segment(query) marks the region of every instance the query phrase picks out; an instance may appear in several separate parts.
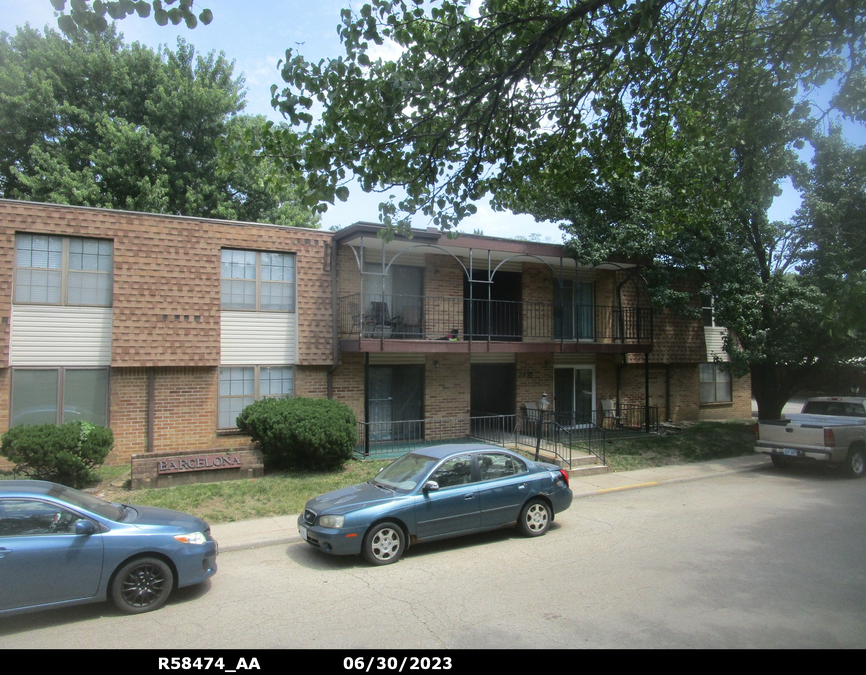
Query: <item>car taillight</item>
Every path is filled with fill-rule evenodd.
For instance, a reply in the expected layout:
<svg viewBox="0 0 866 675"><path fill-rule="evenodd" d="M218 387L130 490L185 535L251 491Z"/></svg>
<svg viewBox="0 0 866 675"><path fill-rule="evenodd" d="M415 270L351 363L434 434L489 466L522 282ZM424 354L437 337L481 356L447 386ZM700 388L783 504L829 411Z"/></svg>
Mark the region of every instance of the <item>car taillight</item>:
<svg viewBox="0 0 866 675"><path fill-rule="evenodd" d="M756 441L760 439L759 423L755 423L753 427L754 437Z"/></svg>
<svg viewBox="0 0 866 675"><path fill-rule="evenodd" d="M569 476L566 470L560 468L559 472L561 475L566 485L566 487L570 487L570 481Z"/></svg>
<svg viewBox="0 0 866 675"><path fill-rule="evenodd" d="M824 447L835 447L835 438L833 430L829 428L824 428Z"/></svg>

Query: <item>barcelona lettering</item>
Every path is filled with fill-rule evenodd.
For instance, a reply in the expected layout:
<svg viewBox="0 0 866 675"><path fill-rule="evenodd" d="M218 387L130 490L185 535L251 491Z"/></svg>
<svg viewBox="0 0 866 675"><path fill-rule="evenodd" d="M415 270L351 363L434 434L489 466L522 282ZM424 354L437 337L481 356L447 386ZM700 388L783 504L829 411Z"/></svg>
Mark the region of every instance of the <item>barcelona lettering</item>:
<svg viewBox="0 0 866 675"><path fill-rule="evenodd" d="M171 458L157 461L157 469L159 474L233 468L241 468L241 461L239 456L235 454L229 455L206 455L182 458Z"/></svg>

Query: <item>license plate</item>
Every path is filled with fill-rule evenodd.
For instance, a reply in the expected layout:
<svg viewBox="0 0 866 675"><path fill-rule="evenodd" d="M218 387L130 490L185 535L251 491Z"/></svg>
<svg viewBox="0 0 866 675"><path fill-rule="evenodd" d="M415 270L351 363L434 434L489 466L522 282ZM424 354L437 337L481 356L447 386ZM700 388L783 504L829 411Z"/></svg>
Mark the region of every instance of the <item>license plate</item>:
<svg viewBox="0 0 866 675"><path fill-rule="evenodd" d="M307 536L307 528L306 528L302 526L299 529L300 535L302 539L306 541L308 537Z"/></svg>
<svg viewBox="0 0 866 675"><path fill-rule="evenodd" d="M783 454L787 456L791 456L795 457L799 456L799 451L795 449L785 448L783 450Z"/></svg>

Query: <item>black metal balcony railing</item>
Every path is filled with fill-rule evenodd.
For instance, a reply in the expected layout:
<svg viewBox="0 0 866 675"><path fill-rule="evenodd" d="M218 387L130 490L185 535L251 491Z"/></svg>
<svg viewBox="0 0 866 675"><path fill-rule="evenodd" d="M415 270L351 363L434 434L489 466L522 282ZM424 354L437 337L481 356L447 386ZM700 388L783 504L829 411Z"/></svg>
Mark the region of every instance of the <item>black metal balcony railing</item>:
<svg viewBox="0 0 866 675"><path fill-rule="evenodd" d="M339 331L341 338L382 338L386 339L515 341L550 340L646 344L652 341L652 309L645 308L592 305L566 305L550 302L528 302L470 299L454 297L392 295L366 295L362 304L360 293L340 298L338 308Z"/></svg>

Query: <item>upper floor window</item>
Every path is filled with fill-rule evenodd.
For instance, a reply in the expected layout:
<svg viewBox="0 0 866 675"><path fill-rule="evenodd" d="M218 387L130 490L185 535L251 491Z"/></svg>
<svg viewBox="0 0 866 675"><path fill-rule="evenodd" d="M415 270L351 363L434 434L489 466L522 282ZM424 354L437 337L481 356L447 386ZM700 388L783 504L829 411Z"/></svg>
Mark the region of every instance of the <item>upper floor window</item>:
<svg viewBox="0 0 866 675"><path fill-rule="evenodd" d="M707 293L701 293L701 300L703 324L706 327L715 327L714 308L713 297Z"/></svg>
<svg viewBox="0 0 866 675"><path fill-rule="evenodd" d="M295 255L289 254L223 249L221 255L221 308L226 309L257 311L278 311L291 312L295 311Z"/></svg>
<svg viewBox="0 0 866 675"><path fill-rule="evenodd" d="M20 303L82 306L101 306L110 307L112 303L113 246L111 241L103 240L27 234L18 234L16 238L16 260L14 302Z"/></svg>

